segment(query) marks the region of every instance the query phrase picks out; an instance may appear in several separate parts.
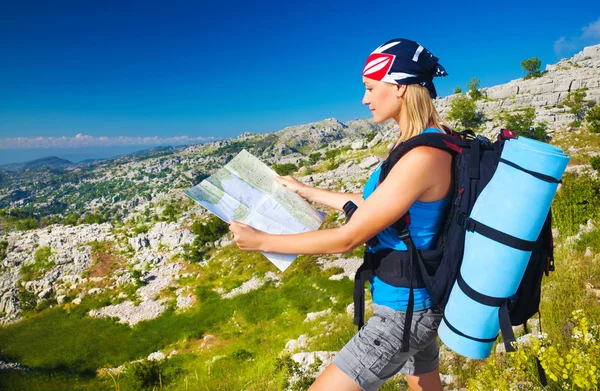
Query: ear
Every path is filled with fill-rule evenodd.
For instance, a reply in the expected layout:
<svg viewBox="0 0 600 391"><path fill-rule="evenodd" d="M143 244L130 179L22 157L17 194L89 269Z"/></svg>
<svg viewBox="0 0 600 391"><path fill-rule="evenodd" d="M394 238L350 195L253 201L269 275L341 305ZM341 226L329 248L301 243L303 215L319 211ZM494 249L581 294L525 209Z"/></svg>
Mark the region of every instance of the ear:
<svg viewBox="0 0 600 391"><path fill-rule="evenodd" d="M397 87L397 93L396 93L398 98L402 98L406 92L407 86L405 85L396 85Z"/></svg>

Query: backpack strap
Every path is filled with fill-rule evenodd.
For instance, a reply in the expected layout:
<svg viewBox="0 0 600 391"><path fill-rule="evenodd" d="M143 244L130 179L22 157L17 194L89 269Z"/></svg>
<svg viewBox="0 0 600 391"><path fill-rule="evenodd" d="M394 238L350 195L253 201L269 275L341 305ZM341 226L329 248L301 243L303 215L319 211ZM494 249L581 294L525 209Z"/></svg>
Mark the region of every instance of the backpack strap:
<svg viewBox="0 0 600 391"><path fill-rule="evenodd" d="M490 239L510 247L524 251L532 251L535 247L536 241L530 241L518 238L509 234L500 231L486 225L471 218L464 219L464 226L467 231L476 232Z"/></svg>

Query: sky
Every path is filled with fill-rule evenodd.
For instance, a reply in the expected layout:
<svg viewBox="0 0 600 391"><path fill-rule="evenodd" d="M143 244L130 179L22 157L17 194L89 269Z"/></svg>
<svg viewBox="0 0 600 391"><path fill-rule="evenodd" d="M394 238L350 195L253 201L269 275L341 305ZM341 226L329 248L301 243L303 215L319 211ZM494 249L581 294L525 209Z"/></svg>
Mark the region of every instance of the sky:
<svg viewBox="0 0 600 391"><path fill-rule="evenodd" d="M464 88L472 77L479 77L481 88L502 84L524 76L520 61L539 56L543 68L600 41L600 1L501 2L430 2L330 1L311 2L261 1L169 2L139 1L19 1L0 2L0 149L85 147L178 144L233 137L248 131L259 134L333 117L341 121L370 117L369 110L361 104L364 89L360 75L367 57L376 47L394 37L416 40L438 57L450 76L433 80L441 97L451 94L456 86Z"/></svg>

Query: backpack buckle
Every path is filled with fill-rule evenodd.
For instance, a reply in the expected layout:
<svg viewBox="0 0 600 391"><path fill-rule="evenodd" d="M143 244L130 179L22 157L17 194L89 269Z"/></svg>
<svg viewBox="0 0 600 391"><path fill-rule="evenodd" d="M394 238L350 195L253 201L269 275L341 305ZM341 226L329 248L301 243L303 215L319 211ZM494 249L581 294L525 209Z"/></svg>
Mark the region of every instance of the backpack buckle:
<svg viewBox="0 0 600 391"><path fill-rule="evenodd" d="M399 232L399 237L402 241L406 240L410 238L410 231L409 233L408 229L404 229L403 231Z"/></svg>
<svg viewBox="0 0 600 391"><path fill-rule="evenodd" d="M465 218L465 214L463 213L459 215L459 224L461 224L463 228L465 228L467 231L474 232L476 227L476 222L474 219L470 218Z"/></svg>

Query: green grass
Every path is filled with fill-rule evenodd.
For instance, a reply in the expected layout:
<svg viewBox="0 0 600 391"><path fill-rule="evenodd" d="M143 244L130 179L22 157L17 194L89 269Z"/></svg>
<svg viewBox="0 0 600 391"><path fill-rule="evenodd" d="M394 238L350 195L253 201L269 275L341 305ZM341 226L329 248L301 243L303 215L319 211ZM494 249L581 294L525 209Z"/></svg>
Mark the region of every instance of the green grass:
<svg viewBox="0 0 600 391"><path fill-rule="evenodd" d="M282 390L288 373L281 363L281 354L286 342L306 333L311 339L306 351L322 350L338 351L357 331L345 309L352 300L352 280L333 281L328 279L332 271L321 271L317 263L318 256L299 256L285 273L280 273L259 252L243 252L232 246L208 251L209 262L189 264L184 272L195 274L178 280L179 284L194 292L198 303L182 313L170 309L154 320L143 322L132 328L109 319L90 318L86 315L89 310L113 303L117 290L108 290L96 297L86 297L79 306L69 304L44 309L15 324L0 326L0 360L18 362L32 369L34 374L11 371L0 375L0 390L115 390L115 383L120 390L152 389L181 390ZM563 353L572 342L572 310L583 309L591 325L600 324L600 302L586 287L591 283L596 289L600 276L600 264L594 256L600 249L600 232L598 228L580 236L573 244L565 245L565 239L579 232L579 226L591 219L600 225L600 181L570 174L565 176L553 205L554 223L560 234L556 239L556 271L544 280L541 309L543 329ZM500 377L508 367L506 354L493 359L478 361L456 357L442 367L442 373L453 373L457 379L456 387L466 387L472 379L492 379L491 373ZM215 289L219 288L226 292L255 276L261 277L268 271L278 272L282 285L269 282L256 290L232 299L222 299ZM160 364L144 362L138 365L129 364L127 371L114 380L109 377L97 378L97 368L115 367L134 360L141 359L158 350L166 352L177 350L179 354ZM305 314L332 308L332 313L312 322L304 323ZM403 379L396 379L381 387L383 391L406 389ZM108 243L91 243L94 253L113 251ZM340 226L333 212L325 222L324 227ZM203 336L214 335L214 341L203 345ZM587 247L593 252L592 257L583 256ZM49 259L41 252L38 259L42 261ZM556 382L548 389L559 390ZM123 288L132 294L132 286Z"/></svg>
<svg viewBox="0 0 600 391"><path fill-rule="evenodd" d="M35 251L34 256L34 263L25 264L20 268L21 277L23 281L29 281L40 278L43 273L50 270L55 264L54 262L49 259L52 254L50 247L40 247Z"/></svg>
<svg viewBox="0 0 600 391"><path fill-rule="evenodd" d="M230 246L215 256L197 279L190 277L182 282L190 285L197 284L195 291L198 303L186 312L178 313L169 310L154 320L143 322L132 328L109 319L90 318L86 314L90 309L110 304L113 291L85 300L78 306L67 304L67 310L57 307L43 311L15 324L0 327L0 355L4 361L20 363L34 370L35 376L14 373L0 380L0 387L15 387L32 390L39 384L48 384L49 389L69 389L75 378L81 379L80 389L99 389L96 369L107 366L116 367L126 362L142 358L154 351L176 349L184 351L178 361L178 372L164 386L170 389L183 389L185 378L191 387L196 372L207 389L279 389L285 380L285 373L276 367L277 357L287 341L303 333L306 313L332 308L340 313L351 300L352 285L349 280L331 281L315 267L315 257L300 257L288 271L282 275L282 285L278 287L269 282L259 289L229 300L222 299L212 288L226 278L247 278L258 270L273 270L273 266L265 260L262 266L261 255L243 252ZM205 334L216 335L220 342L217 350L197 350L198 343ZM235 265L230 273L215 279L216 269L223 268L222 261L226 258ZM123 374L122 389L135 382L131 375ZM206 362L219 355L227 356L211 365L209 375ZM176 370L169 364L164 364L160 373ZM102 387L110 388L112 378L102 380ZM252 271L247 265L253 265Z"/></svg>

